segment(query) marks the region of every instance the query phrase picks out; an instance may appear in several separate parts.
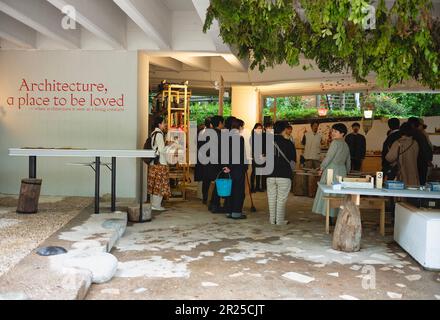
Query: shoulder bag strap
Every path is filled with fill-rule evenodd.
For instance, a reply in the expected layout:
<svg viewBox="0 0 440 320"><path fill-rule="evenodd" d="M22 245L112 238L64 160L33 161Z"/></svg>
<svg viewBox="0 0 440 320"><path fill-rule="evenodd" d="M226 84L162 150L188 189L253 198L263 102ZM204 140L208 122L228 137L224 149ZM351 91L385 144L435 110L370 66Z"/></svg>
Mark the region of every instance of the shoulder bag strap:
<svg viewBox="0 0 440 320"><path fill-rule="evenodd" d="M275 141L274 144L274 145L277 150L278 150L281 155L290 166L290 162L286 156L279 147Z"/></svg>

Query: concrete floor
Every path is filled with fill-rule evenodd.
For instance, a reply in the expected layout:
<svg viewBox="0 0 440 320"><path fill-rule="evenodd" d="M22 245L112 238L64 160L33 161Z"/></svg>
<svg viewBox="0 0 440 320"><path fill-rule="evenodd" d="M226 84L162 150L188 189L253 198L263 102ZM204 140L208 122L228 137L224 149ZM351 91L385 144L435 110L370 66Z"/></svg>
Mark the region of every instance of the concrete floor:
<svg viewBox="0 0 440 320"><path fill-rule="evenodd" d="M64 226L72 219L78 215L82 210L91 205L92 201L90 198L40 197L38 214L16 214L18 196L14 196L0 195L0 277L5 274L55 232Z"/></svg>
<svg viewBox="0 0 440 320"><path fill-rule="evenodd" d="M286 226L269 225L265 193L255 195L256 213L248 213L248 219L235 221L218 214L211 214L199 200L167 204L169 211L157 215L151 223L129 225L124 236L116 245L112 252L120 260L116 276L109 283L91 286L87 299L284 299L440 299L440 273L426 271L392 240L392 228L388 225L386 238L378 234L378 213L368 212L362 215L364 225L361 252L349 254L331 250L331 235L324 234L324 217L310 213L312 199L290 196L287 205L290 224ZM245 210L251 205L246 201Z"/></svg>

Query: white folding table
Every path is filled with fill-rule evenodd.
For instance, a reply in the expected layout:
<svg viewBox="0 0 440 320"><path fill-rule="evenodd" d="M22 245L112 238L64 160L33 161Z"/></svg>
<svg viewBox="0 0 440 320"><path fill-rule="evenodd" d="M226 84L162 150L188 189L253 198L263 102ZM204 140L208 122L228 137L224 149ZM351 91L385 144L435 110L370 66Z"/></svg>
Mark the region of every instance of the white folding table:
<svg viewBox="0 0 440 320"><path fill-rule="evenodd" d="M155 154L153 150L99 150L77 149L55 149L37 148L33 149L29 148L11 148L9 151L9 156L25 156L29 157L29 178L36 178L37 174L37 157L81 157L86 158L90 157L95 158L95 165L94 169L95 173L95 213L99 213L100 181L100 174L101 158L112 158L111 171L112 175L111 184L111 209L114 213L116 209L116 158L140 158L140 189L139 193L140 207L140 211L142 214L143 204L143 162L142 158L154 158ZM143 217L141 213L139 217Z"/></svg>
<svg viewBox="0 0 440 320"><path fill-rule="evenodd" d="M324 194L331 194L352 195L355 201L358 205L358 199L360 195L374 196L391 197L417 198L430 199L440 199L440 192L436 192L423 190L407 190L409 189L402 190L380 189L375 188L373 189L349 188L343 188L340 190L334 190L332 187L322 183L318 183L319 188L321 189Z"/></svg>

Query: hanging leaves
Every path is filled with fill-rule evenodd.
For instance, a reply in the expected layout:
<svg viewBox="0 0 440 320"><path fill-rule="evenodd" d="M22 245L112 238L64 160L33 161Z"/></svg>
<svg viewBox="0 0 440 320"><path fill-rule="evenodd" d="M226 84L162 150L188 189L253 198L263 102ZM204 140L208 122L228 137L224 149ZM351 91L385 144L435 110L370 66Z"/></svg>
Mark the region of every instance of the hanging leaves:
<svg viewBox="0 0 440 320"><path fill-rule="evenodd" d="M337 73L349 70L358 82L366 81L368 74L375 73L380 84L389 87L408 79L414 79L433 89L440 89L440 21L432 19L432 4L430 0L395 0L391 7L387 8L384 0L380 0L375 8L366 0L211 0L204 27L205 32L209 29L215 19L219 22L221 36L226 43L238 49L238 57L250 59L252 70L256 67L262 72L267 68L283 63L293 67L299 65L301 55L316 62L319 69L324 72ZM302 66L306 70L310 66Z"/></svg>

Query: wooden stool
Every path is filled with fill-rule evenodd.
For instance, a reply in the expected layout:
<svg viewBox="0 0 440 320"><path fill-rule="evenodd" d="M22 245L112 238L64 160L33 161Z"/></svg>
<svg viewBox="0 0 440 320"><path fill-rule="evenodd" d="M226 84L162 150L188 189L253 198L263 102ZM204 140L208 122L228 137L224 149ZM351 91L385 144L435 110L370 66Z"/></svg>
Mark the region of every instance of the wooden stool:
<svg viewBox="0 0 440 320"><path fill-rule="evenodd" d="M23 179L21 185L20 193L16 212L24 214L32 214L38 212L38 206L42 181L41 179Z"/></svg>
<svg viewBox="0 0 440 320"><path fill-rule="evenodd" d="M386 200L384 198L380 198L364 197L366 198L361 198L362 200L359 205L359 209L375 209L380 210L380 234L385 237L385 204ZM324 197L326 209L326 225L325 227L326 231L326 235L330 233L330 209L337 209L343 204L345 197L329 196Z"/></svg>

